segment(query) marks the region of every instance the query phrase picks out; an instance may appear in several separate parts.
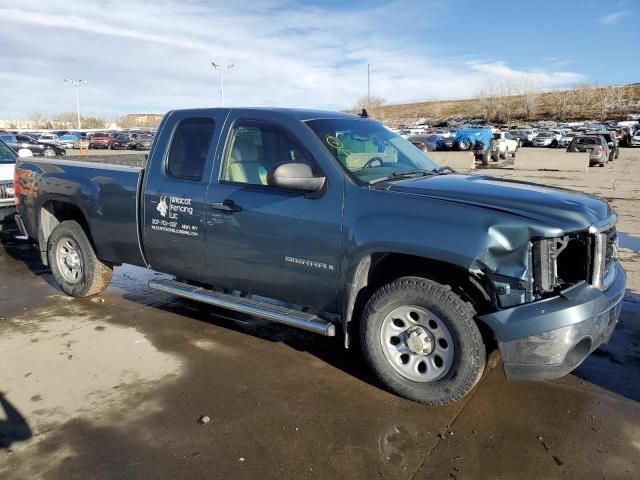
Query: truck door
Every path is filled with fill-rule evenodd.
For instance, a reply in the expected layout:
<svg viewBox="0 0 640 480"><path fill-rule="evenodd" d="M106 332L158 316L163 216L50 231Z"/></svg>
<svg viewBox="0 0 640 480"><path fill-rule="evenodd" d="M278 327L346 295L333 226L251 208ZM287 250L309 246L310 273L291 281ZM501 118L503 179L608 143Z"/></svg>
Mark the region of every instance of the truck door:
<svg viewBox="0 0 640 480"><path fill-rule="evenodd" d="M211 212L206 201L206 193L210 178L215 149L226 110L201 110L196 113L187 111L170 113L161 126L151 151L145 175L145 187L143 191L143 242L148 262L153 269L194 280L203 279L205 250L205 215Z"/></svg>
<svg viewBox="0 0 640 480"><path fill-rule="evenodd" d="M309 164L317 175L326 176L309 152L295 136L281 124L255 118L255 111L252 119L228 118L229 131L225 133L226 147L218 152L219 166L213 176L207 197L210 209L207 215L206 232L206 255L208 268L222 270L222 286L327 311L333 311L335 305L341 237L342 199L344 185L342 179L329 180L323 193L317 196L270 186L267 182L268 173L281 163L302 162Z"/></svg>

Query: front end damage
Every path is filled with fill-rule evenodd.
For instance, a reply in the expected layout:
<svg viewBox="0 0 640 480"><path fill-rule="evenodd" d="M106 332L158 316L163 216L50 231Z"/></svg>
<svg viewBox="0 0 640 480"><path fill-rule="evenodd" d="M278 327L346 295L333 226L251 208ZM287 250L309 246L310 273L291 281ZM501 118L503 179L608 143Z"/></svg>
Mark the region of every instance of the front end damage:
<svg viewBox="0 0 640 480"><path fill-rule="evenodd" d="M560 235L550 238L532 238L527 245L526 262L521 255L518 265L520 272L510 271L505 275L499 268L487 273L493 284L500 310L482 316L478 318L492 328L498 341L507 378L541 380L561 377L574 369L598 346L608 341L618 320L626 282L625 274L617 260L617 236L615 227L616 217L614 215L582 231Z"/></svg>

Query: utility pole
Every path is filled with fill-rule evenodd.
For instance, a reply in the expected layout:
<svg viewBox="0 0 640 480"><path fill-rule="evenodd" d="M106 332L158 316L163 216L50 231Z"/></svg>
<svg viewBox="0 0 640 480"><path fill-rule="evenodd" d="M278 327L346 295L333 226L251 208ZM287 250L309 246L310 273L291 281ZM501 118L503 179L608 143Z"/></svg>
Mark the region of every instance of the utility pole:
<svg viewBox="0 0 640 480"><path fill-rule="evenodd" d="M367 90L367 105L369 108L370 104L370 65L368 62L367 67L367 85L368 83Z"/></svg>
<svg viewBox="0 0 640 480"><path fill-rule="evenodd" d="M64 81L73 85L75 89L76 101L77 117L78 129L81 129L80 111L79 100L79 94L78 90L81 83L87 83L87 81L85 80L80 79L76 80L68 79L65 78Z"/></svg>
<svg viewBox="0 0 640 480"><path fill-rule="evenodd" d="M212 61L211 64L214 69L219 71L220 81L220 89L221 105L223 108L225 104L224 99L223 70L231 70L234 66L234 64L230 64L226 65L218 64Z"/></svg>

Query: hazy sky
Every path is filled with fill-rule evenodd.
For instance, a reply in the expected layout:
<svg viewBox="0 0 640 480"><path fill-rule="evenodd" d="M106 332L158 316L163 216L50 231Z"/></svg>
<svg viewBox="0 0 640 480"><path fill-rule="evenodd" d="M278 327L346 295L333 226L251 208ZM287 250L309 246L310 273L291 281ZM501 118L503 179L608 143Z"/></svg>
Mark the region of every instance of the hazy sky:
<svg viewBox="0 0 640 480"><path fill-rule="evenodd" d="M236 65L225 78L226 105L311 107L338 110L352 106L367 89L367 62L371 63L372 94L384 96L391 103L472 96L482 84L527 78L548 89L585 81L602 84L640 82L640 64L637 53L640 42L640 2L633 0L614 1L594 0L517 2L437 1L294 1L278 0L222 2L181 0L135 1L0 0L0 118L22 118L35 109L50 114L76 109L73 88L63 82L64 77L87 79L80 92L82 114L111 115L133 112L163 112L171 108L219 105L219 81L210 61Z"/></svg>

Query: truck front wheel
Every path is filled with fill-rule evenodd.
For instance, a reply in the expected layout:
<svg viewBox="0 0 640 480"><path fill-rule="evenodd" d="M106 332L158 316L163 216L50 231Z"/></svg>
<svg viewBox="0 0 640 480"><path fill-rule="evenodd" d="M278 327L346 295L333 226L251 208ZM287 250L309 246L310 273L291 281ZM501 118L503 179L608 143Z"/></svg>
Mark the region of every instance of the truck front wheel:
<svg viewBox="0 0 640 480"><path fill-rule="evenodd" d="M65 293L74 297L88 297L102 292L110 283L112 276L112 267L96 257L94 249L82 227L78 222L70 220L62 222L56 226L49 237L47 250L49 262L54 278Z"/></svg>
<svg viewBox="0 0 640 480"><path fill-rule="evenodd" d="M489 166L489 160L491 153L488 149L487 151L483 152L481 156L481 161L483 166Z"/></svg>
<svg viewBox="0 0 640 480"><path fill-rule="evenodd" d="M382 287L369 300L364 310L360 327L363 352L367 363L383 384L390 390L406 398L431 406L451 404L464 396L477 384L485 367L486 357L485 347L479 330L473 318L475 313L472 307L451 291L450 287L421 277L404 277Z"/></svg>

